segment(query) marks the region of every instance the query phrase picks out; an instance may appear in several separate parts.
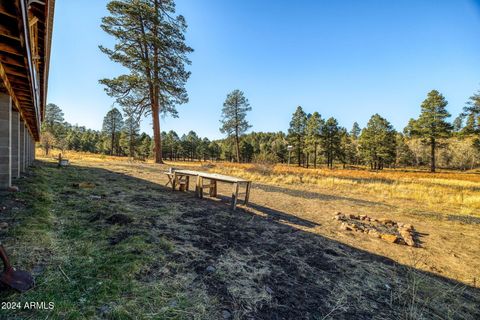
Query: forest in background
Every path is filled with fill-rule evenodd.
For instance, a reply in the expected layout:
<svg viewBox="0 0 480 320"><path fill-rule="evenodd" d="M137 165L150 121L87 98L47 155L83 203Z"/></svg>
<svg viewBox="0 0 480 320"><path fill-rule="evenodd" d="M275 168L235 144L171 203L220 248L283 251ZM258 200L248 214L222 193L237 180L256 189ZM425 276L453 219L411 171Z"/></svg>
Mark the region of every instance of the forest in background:
<svg viewBox="0 0 480 320"><path fill-rule="evenodd" d="M324 165L331 167L338 165L342 167L366 165L373 169L432 166L449 169L470 170L480 166L480 94L476 93L469 99L463 112L450 124L446 119L451 116L446 110L447 101L438 91L432 90L421 106L421 113L418 119L411 119L402 132L396 131L388 120L376 114L371 117L366 127L362 128L355 122L350 129L340 126L335 118L324 119L318 112L306 114L300 106L293 113L288 132L253 132L241 134L238 140L238 160L235 135L229 134L226 139L212 140L200 136L193 130L180 136L173 130L161 133L163 159L179 161L229 161L267 163L286 163L290 161L300 166L313 167ZM112 108L104 117L102 130L94 130L65 122L61 107L50 103L47 107L42 138L40 144L47 155L52 148L130 157L145 160L153 157L154 144L151 136L145 133L140 133L140 120L127 112L122 113L116 108ZM236 90L227 97L226 104L233 93L243 95L243 92ZM250 127L245 119L244 131ZM252 108L245 108L244 114ZM245 106L250 106L245 98Z"/></svg>

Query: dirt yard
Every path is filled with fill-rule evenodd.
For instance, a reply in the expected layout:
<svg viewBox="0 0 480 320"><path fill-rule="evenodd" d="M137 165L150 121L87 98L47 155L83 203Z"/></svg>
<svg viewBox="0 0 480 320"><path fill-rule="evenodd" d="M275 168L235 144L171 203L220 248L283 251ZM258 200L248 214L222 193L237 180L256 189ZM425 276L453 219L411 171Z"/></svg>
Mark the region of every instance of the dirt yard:
<svg viewBox="0 0 480 320"><path fill-rule="evenodd" d="M8 319L220 319L480 319L480 261L480 219L473 215L450 215L428 209L421 202L364 196L355 192L339 192L323 186L287 185L264 182L254 183L248 209L241 206L235 211L230 210L225 197L197 199L192 193L173 192L164 184L168 181L162 173L168 166L118 161L75 160L70 167L58 169L51 161L38 162L32 172L18 182L20 193L0 195L0 239L9 250L15 266L34 272L38 286L24 295L4 291L0 297L2 301L54 301L54 310L2 310L0 318ZM341 230L339 221L332 219L337 211L347 214L362 214L377 218L385 218L414 225L420 247L395 244L357 232ZM230 186L220 186L219 194L230 194ZM218 172L220 168L199 168Z"/></svg>

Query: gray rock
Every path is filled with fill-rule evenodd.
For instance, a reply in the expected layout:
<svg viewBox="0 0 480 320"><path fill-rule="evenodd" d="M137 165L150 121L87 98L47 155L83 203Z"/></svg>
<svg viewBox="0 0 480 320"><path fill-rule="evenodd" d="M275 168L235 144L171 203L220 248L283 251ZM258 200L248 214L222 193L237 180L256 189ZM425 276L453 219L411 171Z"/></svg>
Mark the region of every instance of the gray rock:
<svg viewBox="0 0 480 320"><path fill-rule="evenodd" d="M231 312L228 310L224 310L223 309L222 314L223 319L230 319L231 317Z"/></svg>
<svg viewBox="0 0 480 320"><path fill-rule="evenodd" d="M216 271L216 268L214 266L210 265L206 268L206 270L208 273L212 273Z"/></svg>

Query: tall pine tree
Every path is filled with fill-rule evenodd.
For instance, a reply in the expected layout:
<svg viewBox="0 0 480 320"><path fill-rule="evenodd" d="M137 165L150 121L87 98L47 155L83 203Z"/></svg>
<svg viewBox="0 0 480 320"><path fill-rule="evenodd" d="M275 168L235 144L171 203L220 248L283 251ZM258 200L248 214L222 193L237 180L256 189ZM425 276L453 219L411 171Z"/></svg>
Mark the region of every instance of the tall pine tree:
<svg viewBox="0 0 480 320"><path fill-rule="evenodd" d="M108 136L110 140L110 154L113 155L114 153L118 154L118 146L119 138L120 134L123 129L124 123L122 115L117 108L112 108L105 116L103 121L102 132Z"/></svg>
<svg viewBox="0 0 480 320"><path fill-rule="evenodd" d="M372 170L382 170L385 164L392 164L395 162L396 148L396 133L392 126L388 121L377 114L374 114L370 119L366 127L363 129L359 138L360 150L363 158L365 162L370 164Z"/></svg>
<svg viewBox="0 0 480 320"><path fill-rule="evenodd" d="M309 153L312 152L314 157L313 161L315 169L317 164L318 147L321 137L321 131L324 124L324 121L321 116L318 112L314 112L308 119L306 123L306 140L305 138L307 149L306 147L307 153L307 168L308 166L308 161Z"/></svg>
<svg viewBox="0 0 480 320"><path fill-rule="evenodd" d="M304 147L304 143L306 132L306 128L307 116L302 107L298 106L296 110L293 114L288 131L288 139L289 143L293 146L297 155L298 165L301 166L302 160L302 155Z"/></svg>
<svg viewBox="0 0 480 320"><path fill-rule="evenodd" d="M194 50L185 44L185 34L187 25L183 16L175 14L175 4L173 0L111 0L107 6L110 15L103 18L101 26L104 31L116 39L116 44L112 50L100 45L100 50L106 54L111 60L120 64L130 72L111 79L103 79L99 82L105 85L107 94L115 98L120 105L136 106L136 111L139 115L148 114L152 115L154 141L154 156L156 163L162 163L161 134L159 117L160 113L177 116L176 105L188 102L188 97L185 86L190 74L184 67L190 63L187 55Z"/></svg>
<svg viewBox="0 0 480 320"><path fill-rule="evenodd" d="M430 146L430 171L435 173L436 167L436 151L439 145L439 140L450 137L452 129L452 125L445 120L450 117L450 113L445 109L448 103L445 99L443 95L436 90L431 90L421 106L421 114L417 120L410 120L409 125L407 126L412 136L420 137L422 141Z"/></svg>
<svg viewBox="0 0 480 320"><path fill-rule="evenodd" d="M341 130L336 119L332 117L327 120L322 128L322 137L321 142L322 150L327 161L327 165L329 168L333 168L333 164L335 159L339 158L341 151Z"/></svg>
<svg viewBox="0 0 480 320"><path fill-rule="evenodd" d="M221 133L226 133L229 137L233 137L235 142L236 160L240 163L240 136L244 133L251 127L246 119L247 112L252 110L247 98L245 97L243 92L237 89L228 94L222 109L222 117L220 121L222 125L220 129Z"/></svg>

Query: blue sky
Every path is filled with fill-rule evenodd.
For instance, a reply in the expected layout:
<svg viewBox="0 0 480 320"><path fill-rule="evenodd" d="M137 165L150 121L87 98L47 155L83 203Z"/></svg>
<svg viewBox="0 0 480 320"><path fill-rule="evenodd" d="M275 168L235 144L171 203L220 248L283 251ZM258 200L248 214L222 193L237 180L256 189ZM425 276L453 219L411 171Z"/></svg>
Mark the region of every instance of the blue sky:
<svg viewBox="0 0 480 320"><path fill-rule="evenodd" d="M418 116L421 103L432 88L443 93L449 102L448 110L455 116L460 112L469 96L480 88L480 6L478 1L466 0L444 1L368 1L350 1L224 0L177 0L177 12L185 16L189 25L187 43L196 50L190 57L192 75L187 86L190 102L178 107L180 118L162 118L162 130L173 129L181 134L193 130L203 137L222 138L219 128L220 110L227 93L237 88L244 91L253 109L248 117L254 131L286 131L293 111L299 104L308 112L318 111L324 117L336 116L342 126L349 128L355 120L363 127L373 113L378 113L387 118L397 129L402 130L409 118ZM57 104L64 110L66 121L100 130L104 114L111 108L113 100L106 95L98 79L119 75L123 70L99 51L98 45L112 46L114 41L99 28L101 17L106 15L106 0L87 0L83 1L57 1L56 6L48 101ZM144 118L141 129L151 134L151 119Z"/></svg>

